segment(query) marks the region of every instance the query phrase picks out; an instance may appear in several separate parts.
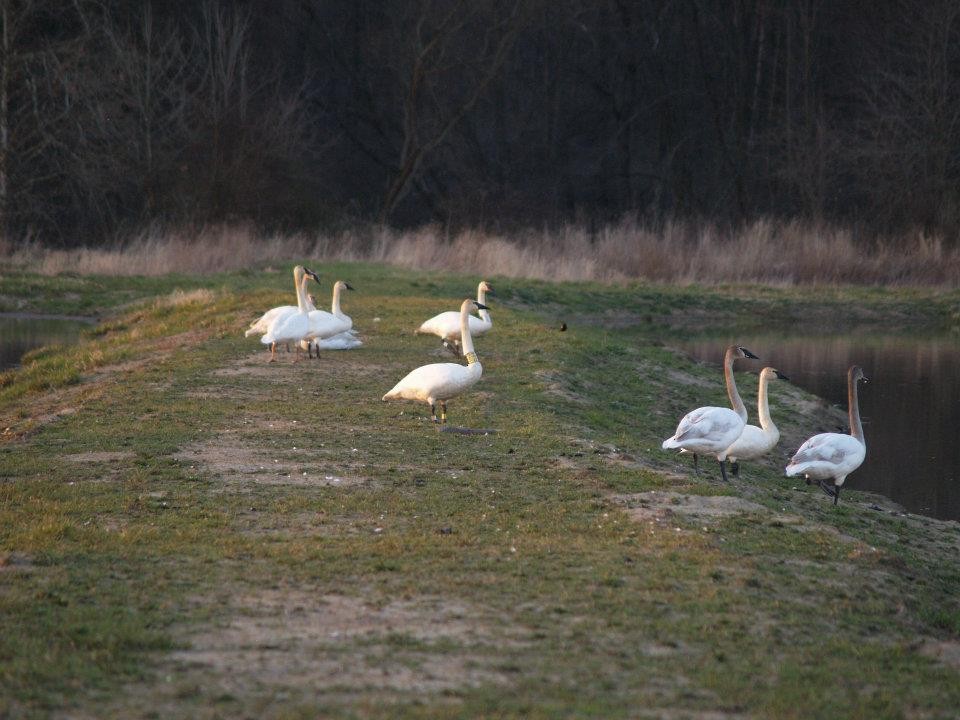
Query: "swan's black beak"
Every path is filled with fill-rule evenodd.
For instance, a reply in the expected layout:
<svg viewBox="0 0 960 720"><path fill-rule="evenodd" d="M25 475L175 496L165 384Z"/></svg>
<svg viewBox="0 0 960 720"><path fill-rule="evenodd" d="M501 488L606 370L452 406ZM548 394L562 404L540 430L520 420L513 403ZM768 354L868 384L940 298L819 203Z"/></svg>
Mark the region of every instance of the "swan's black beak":
<svg viewBox="0 0 960 720"><path fill-rule="evenodd" d="M320 283L320 279L319 275L315 272L307 268L304 268L305 274L312 278L318 283Z"/></svg>
<svg viewBox="0 0 960 720"><path fill-rule="evenodd" d="M761 359L746 348L738 346L740 351L743 353L746 358L753 359Z"/></svg>
<svg viewBox="0 0 960 720"><path fill-rule="evenodd" d="M474 303L478 309L485 310L489 310L489 307L481 303L474 301Z"/></svg>
<svg viewBox="0 0 960 720"><path fill-rule="evenodd" d="M778 370L775 370L775 373L776 377L780 379L789 381L791 379L785 375Z"/></svg>
<svg viewBox="0 0 960 720"><path fill-rule="evenodd" d="M346 289L353 291L356 289L350 285L351 284L345 282L345 285Z"/></svg>
<svg viewBox="0 0 960 720"><path fill-rule="evenodd" d="M496 293L493 287L488 285L487 287L486 294L490 296L496 296Z"/></svg>

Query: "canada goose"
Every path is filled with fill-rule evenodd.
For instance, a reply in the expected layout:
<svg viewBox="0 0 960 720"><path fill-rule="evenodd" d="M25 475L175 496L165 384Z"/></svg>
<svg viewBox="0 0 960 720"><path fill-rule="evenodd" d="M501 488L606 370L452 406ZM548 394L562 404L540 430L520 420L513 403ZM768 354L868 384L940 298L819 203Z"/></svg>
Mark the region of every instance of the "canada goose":
<svg viewBox="0 0 960 720"><path fill-rule="evenodd" d="M727 480L725 465L728 448L740 435L746 423L747 413L736 386L733 370L734 360L740 358L760 359L747 349L736 345L731 345L726 349L724 361L724 370L727 392L733 409L709 406L701 407L686 414L681 420L673 436L664 441L662 445L664 449L678 448L682 451L693 452L695 471L699 474L697 458L698 454L716 455L723 479Z"/></svg>
<svg viewBox="0 0 960 720"><path fill-rule="evenodd" d="M840 495L840 490L847 476L861 465L865 458L866 449L859 409L858 392L858 381L867 379L861 367L854 365L849 368L847 373L848 395L848 411L850 434L832 433L822 433L809 438L796 452L785 469L787 477L803 475L808 485L815 479L821 489L837 503ZM832 480L832 485L826 484L825 480Z"/></svg>
<svg viewBox="0 0 960 720"><path fill-rule="evenodd" d="M458 357L463 357L463 352L459 346L460 336L460 313L456 311L445 311L427 320L416 330L416 334L433 334L440 337L445 347ZM492 321L489 311L485 309L481 309L478 317L469 315L470 332L474 335L479 335L488 331L492 328ZM486 281L481 281L478 286L477 293L477 307L485 306L487 294L494 295L493 287Z"/></svg>
<svg viewBox="0 0 960 720"><path fill-rule="evenodd" d="M482 311L488 308L481 303L467 298L461 305L460 313L461 343L467 362L466 366L456 363L435 363L416 368L397 383L395 387L383 396L383 400L403 399L427 402L431 408L431 419L438 423L436 407L439 403L441 413L439 422L446 423L446 401L461 394L478 381L482 374L482 366L474 349L469 322L470 311L474 306Z"/></svg>

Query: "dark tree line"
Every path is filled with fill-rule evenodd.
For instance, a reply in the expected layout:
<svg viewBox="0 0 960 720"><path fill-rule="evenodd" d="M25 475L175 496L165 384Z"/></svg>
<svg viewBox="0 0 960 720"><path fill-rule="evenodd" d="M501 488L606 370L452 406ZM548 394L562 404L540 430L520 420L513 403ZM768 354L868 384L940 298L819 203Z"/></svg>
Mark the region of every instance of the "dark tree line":
<svg viewBox="0 0 960 720"><path fill-rule="evenodd" d="M573 221L604 222L632 212L647 217L703 217L735 222L766 214L849 222L892 233L907 226L952 233L960 226L960 5L953 0L254 0L235 2L89 0L0 0L0 220L7 235L86 243L146 224L248 219L275 228L311 228L362 219L401 225L428 222L504 227Z"/></svg>

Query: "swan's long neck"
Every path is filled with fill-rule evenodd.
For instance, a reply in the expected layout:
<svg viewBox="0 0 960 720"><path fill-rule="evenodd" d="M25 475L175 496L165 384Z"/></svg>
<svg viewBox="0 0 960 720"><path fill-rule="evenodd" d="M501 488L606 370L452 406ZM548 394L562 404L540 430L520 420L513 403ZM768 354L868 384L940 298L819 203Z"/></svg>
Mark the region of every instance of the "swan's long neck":
<svg viewBox="0 0 960 720"><path fill-rule="evenodd" d="M298 309L300 313L305 313L309 312L309 304L307 299L306 284L308 276L304 275L300 276L299 273L295 272L295 281L298 305Z"/></svg>
<svg viewBox="0 0 960 720"><path fill-rule="evenodd" d="M769 376L765 373L761 372L758 393L758 412L760 425L765 431L775 427L769 411L768 392Z"/></svg>
<svg viewBox="0 0 960 720"><path fill-rule="evenodd" d="M461 309L460 325L461 329L461 347L469 367L479 363L478 357L475 351L471 333L469 327L470 308L468 303L464 303Z"/></svg>
<svg viewBox="0 0 960 720"><path fill-rule="evenodd" d="M477 298L478 303L485 305L486 303L486 291L482 282L478 287ZM488 310L481 309L478 311L481 319L488 323L491 323L491 318Z"/></svg>
<svg viewBox="0 0 960 720"><path fill-rule="evenodd" d="M849 416L850 434L859 441L865 445L865 440L860 415L859 406L857 381L852 372L848 373L848 410Z"/></svg>
<svg viewBox="0 0 960 720"><path fill-rule="evenodd" d="M342 288L340 284L336 282L333 291L331 311L333 315L338 316L342 315L340 301L340 297Z"/></svg>
<svg viewBox="0 0 960 720"><path fill-rule="evenodd" d="M747 412L736 385L733 371L734 357L733 351L728 351L725 356L724 369L727 391L731 406L736 413L746 422L748 416Z"/></svg>

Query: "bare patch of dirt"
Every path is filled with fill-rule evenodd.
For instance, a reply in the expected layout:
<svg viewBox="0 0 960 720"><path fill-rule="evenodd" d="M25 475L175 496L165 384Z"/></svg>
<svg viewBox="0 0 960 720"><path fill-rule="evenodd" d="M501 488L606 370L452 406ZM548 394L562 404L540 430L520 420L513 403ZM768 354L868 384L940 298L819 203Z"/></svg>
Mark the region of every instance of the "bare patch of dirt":
<svg viewBox="0 0 960 720"><path fill-rule="evenodd" d="M953 669L960 670L960 641L949 641L927 640L921 646L919 650L920 654L932 658Z"/></svg>
<svg viewBox="0 0 960 720"><path fill-rule="evenodd" d="M83 463L109 463L131 458L135 457L135 453L128 451L117 451L113 452L105 451L91 451L87 452L64 455L64 459L69 461Z"/></svg>
<svg viewBox="0 0 960 720"><path fill-rule="evenodd" d="M313 593L303 589L281 588L200 600L202 604L217 602L217 618L199 627L186 625L174 631L181 648L169 654L160 671L166 682L151 685L149 694L130 686L125 697L117 700L118 712L145 711L162 711L182 706L182 698L199 696L210 702L226 697L248 709L263 701L314 702L336 696L347 702L360 695L388 703L410 695L444 694L482 685L511 686L514 677L498 669L500 647L519 647L529 642L529 630L506 621L500 614L468 602L428 596L378 603L358 597Z"/></svg>
<svg viewBox="0 0 960 720"><path fill-rule="evenodd" d="M534 373L535 377L545 384L545 393L556 396L568 401L580 404L585 404L589 402L587 399L569 390L562 382L559 371L541 370Z"/></svg>
<svg viewBox="0 0 960 720"><path fill-rule="evenodd" d="M626 506L628 515L635 521L661 520L672 515L679 515L703 522L709 522L745 513L760 514L771 514L766 507L735 496L717 496L689 495L667 491L650 491L636 494L612 496L614 501Z"/></svg>
<svg viewBox="0 0 960 720"><path fill-rule="evenodd" d="M290 460L291 451L284 450L284 456L278 456L275 451L265 447L253 447L224 444L222 439L214 439L207 442L191 446L173 456L178 459L202 468L227 484L242 484L248 482L266 485L291 485L315 487L344 487L373 482L369 478L351 474L344 474L341 468L322 464L305 452L299 453L303 460Z"/></svg>

